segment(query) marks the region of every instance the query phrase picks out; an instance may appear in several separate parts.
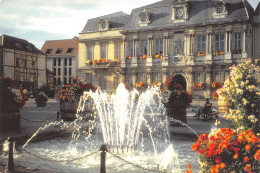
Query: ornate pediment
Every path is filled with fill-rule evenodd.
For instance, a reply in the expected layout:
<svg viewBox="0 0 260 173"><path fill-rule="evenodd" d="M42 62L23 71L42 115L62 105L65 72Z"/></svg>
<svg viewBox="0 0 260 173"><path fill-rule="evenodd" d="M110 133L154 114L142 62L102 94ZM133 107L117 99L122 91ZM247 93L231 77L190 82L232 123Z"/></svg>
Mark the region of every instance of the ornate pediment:
<svg viewBox="0 0 260 173"><path fill-rule="evenodd" d="M220 0L215 3L213 9L214 7L213 18L225 18L228 14L227 10L227 6L226 3L221 0Z"/></svg>
<svg viewBox="0 0 260 173"><path fill-rule="evenodd" d="M107 19L101 19L99 22L99 30L102 31L110 29L109 28L109 23Z"/></svg>
<svg viewBox="0 0 260 173"><path fill-rule="evenodd" d="M143 11L138 14L139 18L139 23L138 21L139 26L147 26L150 22L150 14L145 8L142 10Z"/></svg>

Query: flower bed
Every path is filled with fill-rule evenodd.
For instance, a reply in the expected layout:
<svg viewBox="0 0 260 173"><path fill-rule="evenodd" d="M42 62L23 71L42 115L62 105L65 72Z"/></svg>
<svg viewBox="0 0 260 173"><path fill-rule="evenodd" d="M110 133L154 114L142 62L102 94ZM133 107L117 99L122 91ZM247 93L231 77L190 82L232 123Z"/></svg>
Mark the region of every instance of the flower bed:
<svg viewBox="0 0 260 173"><path fill-rule="evenodd" d="M201 134L198 140L192 146L193 151L199 153L199 162L201 166L201 170L204 172L218 173L219 172L228 173L235 172L233 173L242 172L259 172L260 170L259 163L260 165L260 139L256 136L252 130L243 131L238 133L234 130L229 128L224 128L218 129L212 131L209 135Z"/></svg>
<svg viewBox="0 0 260 173"><path fill-rule="evenodd" d="M193 88L194 90L205 89L205 82L193 82Z"/></svg>

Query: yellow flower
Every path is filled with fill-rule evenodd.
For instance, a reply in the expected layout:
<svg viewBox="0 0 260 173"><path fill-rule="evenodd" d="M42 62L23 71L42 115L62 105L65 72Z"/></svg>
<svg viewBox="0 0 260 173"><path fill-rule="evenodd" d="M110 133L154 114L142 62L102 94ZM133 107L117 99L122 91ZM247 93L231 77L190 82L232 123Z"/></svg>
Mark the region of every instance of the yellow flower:
<svg viewBox="0 0 260 173"><path fill-rule="evenodd" d="M255 107L255 104L251 104L251 107Z"/></svg>

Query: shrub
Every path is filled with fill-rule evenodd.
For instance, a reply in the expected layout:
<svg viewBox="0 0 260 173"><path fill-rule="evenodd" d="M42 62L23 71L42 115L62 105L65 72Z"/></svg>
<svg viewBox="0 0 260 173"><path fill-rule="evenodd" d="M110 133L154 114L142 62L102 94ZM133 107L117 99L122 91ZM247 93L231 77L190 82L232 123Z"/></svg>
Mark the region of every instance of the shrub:
<svg viewBox="0 0 260 173"><path fill-rule="evenodd" d="M36 97L35 100L36 103L38 107L44 107L45 106L47 101L48 101L48 99L47 95L43 92L39 92Z"/></svg>

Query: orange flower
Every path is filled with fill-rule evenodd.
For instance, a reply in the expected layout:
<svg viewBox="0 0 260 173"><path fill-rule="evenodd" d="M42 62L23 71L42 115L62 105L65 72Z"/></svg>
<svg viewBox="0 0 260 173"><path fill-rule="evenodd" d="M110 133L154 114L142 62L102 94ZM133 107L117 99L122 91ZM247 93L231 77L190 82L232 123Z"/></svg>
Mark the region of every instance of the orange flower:
<svg viewBox="0 0 260 173"><path fill-rule="evenodd" d="M237 159L238 158L238 154L235 154L233 157L233 159Z"/></svg>
<svg viewBox="0 0 260 173"><path fill-rule="evenodd" d="M247 156L243 158L244 162L248 162L249 160L248 156Z"/></svg>
<svg viewBox="0 0 260 173"><path fill-rule="evenodd" d="M245 171L250 172L251 170L251 165L249 164L247 164L244 169Z"/></svg>
<svg viewBox="0 0 260 173"><path fill-rule="evenodd" d="M216 156L215 160L217 164L218 163L221 163L222 161L222 157L220 156Z"/></svg>
<svg viewBox="0 0 260 173"><path fill-rule="evenodd" d="M248 151L250 150L251 146L249 144L245 146L245 150Z"/></svg>
<svg viewBox="0 0 260 173"><path fill-rule="evenodd" d="M187 165L189 169L190 170L186 170L186 173L192 173L191 165L188 163L188 165Z"/></svg>
<svg viewBox="0 0 260 173"><path fill-rule="evenodd" d="M199 153L200 155L204 154L205 151L202 149L198 151L200 152Z"/></svg>
<svg viewBox="0 0 260 173"><path fill-rule="evenodd" d="M254 156L255 161L256 160L260 160L260 149L258 150L257 151Z"/></svg>
<svg viewBox="0 0 260 173"><path fill-rule="evenodd" d="M223 169L224 169L226 165L224 165L226 164L222 162L220 165L220 168Z"/></svg>

